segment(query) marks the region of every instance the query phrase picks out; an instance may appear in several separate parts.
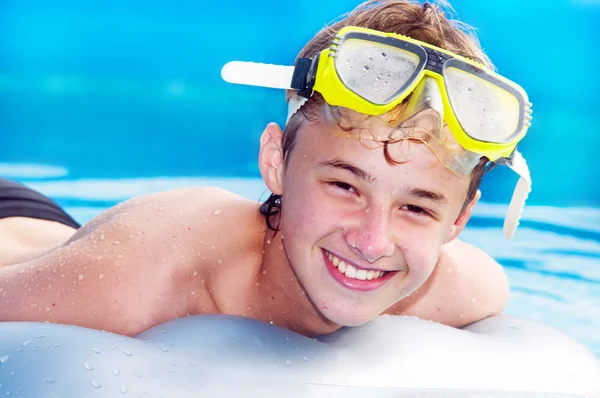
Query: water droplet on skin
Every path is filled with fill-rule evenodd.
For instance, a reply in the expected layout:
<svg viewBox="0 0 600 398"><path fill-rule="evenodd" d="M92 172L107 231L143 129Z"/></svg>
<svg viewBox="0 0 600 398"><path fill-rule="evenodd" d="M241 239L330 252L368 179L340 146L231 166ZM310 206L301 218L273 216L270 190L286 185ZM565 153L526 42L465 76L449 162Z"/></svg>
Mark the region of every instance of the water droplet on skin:
<svg viewBox="0 0 600 398"><path fill-rule="evenodd" d="M220 259L218 261L219 264L222 264L223 261Z"/></svg>
<svg viewBox="0 0 600 398"><path fill-rule="evenodd" d="M103 279L104 277L104 273L101 273L97 276L99 276L99 279Z"/></svg>
<svg viewBox="0 0 600 398"><path fill-rule="evenodd" d="M114 245L119 245L120 243L120 241L116 240L118 241L114 241Z"/></svg>
<svg viewBox="0 0 600 398"><path fill-rule="evenodd" d="M476 302L476 298L474 296L471 301L473 302L471 303L475 303Z"/></svg>
<svg viewBox="0 0 600 398"><path fill-rule="evenodd" d="M221 210L217 209L218 210L214 210L213 213L215 215L219 215L221 212Z"/></svg>
<svg viewBox="0 0 600 398"><path fill-rule="evenodd" d="M156 297L158 299L160 299L161 295L159 294L157 294Z"/></svg>
<svg viewBox="0 0 600 398"><path fill-rule="evenodd" d="M84 275L83 274L79 274L78 277L79 281L80 280L84 279Z"/></svg>
<svg viewBox="0 0 600 398"><path fill-rule="evenodd" d="M267 274L267 270L266 269L262 271L262 274L265 275Z"/></svg>
<svg viewBox="0 0 600 398"><path fill-rule="evenodd" d="M112 373L113 373L114 376L118 376L120 373L119 369L118 368L114 368Z"/></svg>
<svg viewBox="0 0 600 398"><path fill-rule="evenodd" d="M193 274L194 277L198 275L198 273L196 269L195 271L194 269Z"/></svg>
<svg viewBox="0 0 600 398"><path fill-rule="evenodd" d="M100 240L104 240L105 238L104 234L101 234L100 239Z"/></svg>
<svg viewBox="0 0 600 398"><path fill-rule="evenodd" d="M92 380L91 383L94 388L100 388L101 386L101 384L95 380Z"/></svg>
<svg viewBox="0 0 600 398"><path fill-rule="evenodd" d="M94 370L94 367L88 363L86 362L85 361L83 365L86 370Z"/></svg>

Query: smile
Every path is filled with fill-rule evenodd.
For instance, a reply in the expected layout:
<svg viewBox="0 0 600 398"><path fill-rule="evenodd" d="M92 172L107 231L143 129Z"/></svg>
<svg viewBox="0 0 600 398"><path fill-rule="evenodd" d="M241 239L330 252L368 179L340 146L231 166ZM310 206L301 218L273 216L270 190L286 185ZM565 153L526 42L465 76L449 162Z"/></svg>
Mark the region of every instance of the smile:
<svg viewBox="0 0 600 398"><path fill-rule="evenodd" d="M398 272L392 271L368 270L359 268L339 258L326 250L322 250L326 266L331 276L339 283L348 289L362 291L369 291L377 289L382 286Z"/></svg>
<svg viewBox="0 0 600 398"><path fill-rule="evenodd" d="M360 280L372 280L383 276L387 273L383 271L368 270L356 268L350 264L348 264L342 260L328 252L326 252L328 258L337 269L344 275L349 278Z"/></svg>

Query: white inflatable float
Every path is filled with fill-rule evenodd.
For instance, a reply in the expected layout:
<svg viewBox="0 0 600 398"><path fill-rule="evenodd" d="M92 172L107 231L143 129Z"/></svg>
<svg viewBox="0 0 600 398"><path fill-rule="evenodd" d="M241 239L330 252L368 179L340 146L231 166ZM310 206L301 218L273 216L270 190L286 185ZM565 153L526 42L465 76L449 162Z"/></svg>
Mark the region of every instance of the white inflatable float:
<svg viewBox="0 0 600 398"><path fill-rule="evenodd" d="M499 317L486 319L461 330L412 318L383 316L361 327L344 329L317 339L308 338L269 324L241 317L209 315L188 317L157 326L133 338L79 327L42 323L0 323L0 397L42 398L47 397L262 397L566 397L600 397L600 361L581 345L550 327L521 318Z"/></svg>

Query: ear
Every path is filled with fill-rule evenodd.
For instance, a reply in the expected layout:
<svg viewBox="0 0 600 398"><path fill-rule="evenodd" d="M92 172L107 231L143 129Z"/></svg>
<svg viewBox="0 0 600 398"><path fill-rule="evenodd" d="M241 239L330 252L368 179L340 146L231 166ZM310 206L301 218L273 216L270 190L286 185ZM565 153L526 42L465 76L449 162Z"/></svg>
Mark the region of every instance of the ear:
<svg viewBox="0 0 600 398"><path fill-rule="evenodd" d="M462 211L450 229L450 231L444 243L444 244L448 243L456 238L465 227L472 214L473 209L479 200L481 196L481 191L477 190L476 194L472 200L467 206L464 211Z"/></svg>
<svg viewBox="0 0 600 398"><path fill-rule="evenodd" d="M281 195L283 191L283 133L279 126L275 123L269 123L263 132L260 139L259 164L260 173L269 190L274 194Z"/></svg>

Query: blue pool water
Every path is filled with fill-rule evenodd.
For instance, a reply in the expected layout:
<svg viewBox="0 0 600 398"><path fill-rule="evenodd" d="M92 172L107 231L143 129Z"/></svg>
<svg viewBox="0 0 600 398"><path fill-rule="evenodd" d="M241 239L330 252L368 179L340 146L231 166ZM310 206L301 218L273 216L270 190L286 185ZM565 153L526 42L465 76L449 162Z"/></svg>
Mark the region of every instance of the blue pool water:
<svg viewBox="0 0 600 398"><path fill-rule="evenodd" d="M266 197L256 164L259 133L269 121L284 122L285 104L279 91L227 85L219 77L220 66L233 59L289 64L304 42L327 21L357 5L357 1L339 0L335 2L300 1L284 3L273 0L257 2L179 2L176 7L147 1L142 8L131 1L108 0L93 6L74 0L59 0L52 2L7 0L0 2L0 176L18 179L53 197L82 223L115 203L140 194L189 185L218 185L256 200ZM586 74L585 65L596 65L600 59L595 38L600 37L600 7L596 2L583 0L547 2L472 2L463 0L451 2L461 19L478 27L479 38L501 73L525 86L534 105L534 123L520 149L529 161L534 185L522 226L513 241L504 241L500 224L516 178L500 167L484 178L482 201L462 237L487 251L505 267L513 289L507 313L537 319L559 328L600 355L600 175L596 161L600 140L599 74ZM569 56L555 54L557 48L568 49ZM585 60L579 60L575 54L585 54Z"/></svg>

